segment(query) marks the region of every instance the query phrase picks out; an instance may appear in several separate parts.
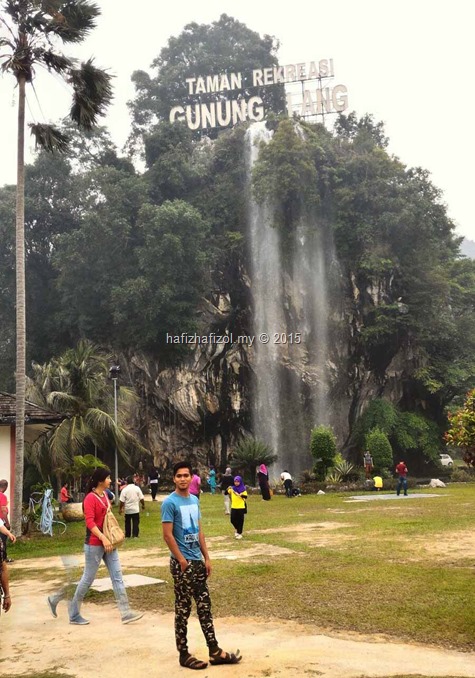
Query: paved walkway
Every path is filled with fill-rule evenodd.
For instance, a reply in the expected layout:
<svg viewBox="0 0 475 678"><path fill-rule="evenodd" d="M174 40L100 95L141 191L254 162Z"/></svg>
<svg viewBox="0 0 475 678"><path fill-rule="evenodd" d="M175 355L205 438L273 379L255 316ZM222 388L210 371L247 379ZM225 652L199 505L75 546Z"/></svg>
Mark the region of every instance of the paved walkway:
<svg viewBox="0 0 475 678"><path fill-rule="evenodd" d="M411 499L421 499L448 496L447 494L412 494L410 493L406 496L402 494L398 496L395 493L387 494L375 492L371 494L352 496L344 500L344 502L362 502L378 500L392 500L405 501Z"/></svg>

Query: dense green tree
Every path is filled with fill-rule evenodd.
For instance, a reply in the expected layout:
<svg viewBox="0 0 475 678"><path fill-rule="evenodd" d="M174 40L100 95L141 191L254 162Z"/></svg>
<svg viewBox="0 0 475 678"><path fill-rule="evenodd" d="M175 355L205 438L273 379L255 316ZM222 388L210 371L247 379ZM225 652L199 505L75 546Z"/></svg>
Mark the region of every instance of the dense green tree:
<svg viewBox="0 0 475 678"><path fill-rule="evenodd" d="M362 452L367 442L367 437L372 431L376 430L386 435L395 454L404 456L409 452L415 452L423 456L425 460L437 461L442 441L440 428L437 424L421 414L416 412L401 412L393 403L381 398L376 398L371 401L365 411L355 423L352 433L352 439L357 448Z"/></svg>
<svg viewBox="0 0 475 678"><path fill-rule="evenodd" d="M132 125L134 138L149 130L159 121L168 121L171 108L176 105L199 103L205 98L209 100L235 99L245 96L261 96L268 108L277 112L285 111L285 95L283 86L252 87L252 69L278 66L276 55L278 42L269 35L261 36L235 19L224 14L210 25L189 23L178 37L172 37L151 65L156 74L152 76L143 71L135 71L132 77L136 90L136 98L130 105L133 117ZM233 72L243 73L243 87L234 91L203 95L189 94L186 79L200 76L215 75Z"/></svg>
<svg viewBox="0 0 475 678"><path fill-rule="evenodd" d="M371 454L373 461L374 471L378 473L388 473L393 465L393 454L391 445L386 434L378 428L375 428L366 435L366 448Z"/></svg>
<svg viewBox="0 0 475 678"><path fill-rule="evenodd" d="M144 137L146 163L149 169L146 176L148 183L151 200L156 204L160 204L166 200L172 200L186 196L191 196L194 186L199 179L199 173L193 162L193 153L192 132L182 123L171 124L164 122L155 127L153 132Z"/></svg>
<svg viewBox="0 0 475 678"><path fill-rule="evenodd" d="M367 408L364 412L357 420L353 428L353 439L360 450L363 450L365 443L366 436L372 429L377 429L389 435L393 432L398 420L398 412L393 403L381 398L375 398L369 404Z"/></svg>
<svg viewBox="0 0 475 678"><path fill-rule="evenodd" d="M112 332L114 313L112 291L131 276L136 274L138 264L136 250L144 239L137 223L139 211L146 198L146 187L141 178L124 170L109 166L93 169L80 179L83 199L87 204L77 228L73 229L57 238L53 261L57 277L56 288L60 296L61 310L57 319L59 325L69 328L70 341L78 337L88 337L95 341L106 344L115 343L115 338Z"/></svg>
<svg viewBox="0 0 475 678"><path fill-rule="evenodd" d="M127 346L133 345L171 355L176 354L184 345L167 343L166 335L192 334L197 328L197 312L201 295L209 288L207 242L209 227L196 209L183 201L165 202L162 206L144 205L140 212L137 226L142 235L142 244L136 249L137 267L135 274L112 290L113 317L122 342Z"/></svg>
<svg viewBox="0 0 475 678"><path fill-rule="evenodd" d="M312 147L299 134L293 121L286 119L281 121L270 143L261 147L259 157L254 169L253 186L256 197L260 201L269 200L271 205L275 205L275 221L283 230L289 230L298 223L299 219L305 211L315 210L318 201L317 184L317 169L313 160Z"/></svg>
<svg viewBox="0 0 475 678"><path fill-rule="evenodd" d="M331 426L320 425L313 428L311 432L310 443L310 451L314 460L314 471L318 479L322 480L325 478L327 470L333 465L337 450L336 445L336 438Z"/></svg>
<svg viewBox="0 0 475 678"><path fill-rule="evenodd" d="M1 390L14 390L15 340L15 186L6 186L0 189L0 240L2 244L0 248L0 377Z"/></svg>

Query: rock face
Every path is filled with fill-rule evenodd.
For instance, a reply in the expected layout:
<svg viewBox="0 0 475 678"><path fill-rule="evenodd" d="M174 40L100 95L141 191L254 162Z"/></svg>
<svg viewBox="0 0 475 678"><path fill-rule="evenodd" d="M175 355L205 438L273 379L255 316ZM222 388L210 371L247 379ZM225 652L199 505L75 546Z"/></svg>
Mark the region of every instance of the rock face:
<svg viewBox="0 0 475 678"><path fill-rule="evenodd" d="M200 466L211 464L226 465L230 450L240 435L249 430L249 394L250 372L248 349L244 344L224 343L195 344L179 367L160 370L159 366L144 355L125 356L124 363L128 364L129 378L134 385L142 400L134 427L140 433L146 445L154 455L155 463L161 468L167 468L172 460L188 458ZM210 335L217 324L223 328L218 335L225 337L236 337L241 333L232 320L233 310L227 293L215 295L213 300L205 300L199 336Z"/></svg>
<svg viewBox="0 0 475 678"><path fill-rule="evenodd" d="M212 463L221 469L227 465L234 446L242 434L252 432L252 400L256 376L254 370L255 348L235 341L237 336L250 333L251 321L251 297L249 293L249 276L242 274L242 295L248 299L248 306L237 315L229 293L225 290L204 302L199 335L209 335L217 325L222 328L219 333L233 339L233 343L196 344L179 367L162 369L145 354L124 355L123 364L128 364L128 377L142 398L134 426L153 455L156 463L162 470L178 459L188 458L202 469ZM298 449L292 449L290 459L295 458L294 463L285 462L295 475L312 465L307 443L311 427L321 422L315 420L310 404L310 393L322 370L326 369L328 385L328 423L333 426L340 445L351 448L351 427L374 397L384 397L396 404L406 397L405 384L408 373L414 369L415 359L410 345L388 347L388 351L375 357L361 350L360 335L367 315L383 302L392 302L391 280L357 281L350 271L345 271L334 265L329 292L329 349L325 366L312 364L307 353L301 351L285 352L280 357L281 382L289 392L299 394L281 413L281 424L289 433L286 440L295 440L296 409L303 410L305 430L298 433ZM288 309L298 317L299 293L292 289L292 279L286 279Z"/></svg>

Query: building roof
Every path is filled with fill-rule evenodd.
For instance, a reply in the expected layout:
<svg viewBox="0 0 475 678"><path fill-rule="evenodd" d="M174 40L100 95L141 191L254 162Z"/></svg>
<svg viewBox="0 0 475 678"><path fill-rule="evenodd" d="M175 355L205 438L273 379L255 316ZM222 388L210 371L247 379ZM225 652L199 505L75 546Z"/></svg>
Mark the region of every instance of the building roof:
<svg viewBox="0 0 475 678"><path fill-rule="evenodd" d="M58 423L67 417L66 416L53 411L45 409L33 403L26 401L25 406L25 424L36 424L40 423L53 424ZM4 392L0 392L0 425L11 424L15 424L16 412L16 399L15 395L9 394Z"/></svg>

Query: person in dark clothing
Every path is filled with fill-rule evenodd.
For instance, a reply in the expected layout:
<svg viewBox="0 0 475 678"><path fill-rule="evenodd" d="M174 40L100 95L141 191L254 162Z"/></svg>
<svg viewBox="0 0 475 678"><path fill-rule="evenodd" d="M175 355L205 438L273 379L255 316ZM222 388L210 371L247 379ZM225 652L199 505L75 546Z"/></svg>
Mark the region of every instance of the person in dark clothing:
<svg viewBox="0 0 475 678"><path fill-rule="evenodd" d="M150 487L151 491L152 501L156 501L156 497L158 489L158 481L160 477L158 470L155 466L152 466L149 472L149 479Z"/></svg>
<svg viewBox="0 0 475 678"><path fill-rule="evenodd" d="M225 474L221 478L220 487L221 491L224 496L224 509L225 515L230 515L231 503L231 499L228 493L228 488L234 485L234 479L231 468L227 466Z"/></svg>
<svg viewBox="0 0 475 678"><path fill-rule="evenodd" d="M259 486L261 491L262 499L266 501L271 500L270 488L269 483L268 472L265 464L261 464L257 473Z"/></svg>

